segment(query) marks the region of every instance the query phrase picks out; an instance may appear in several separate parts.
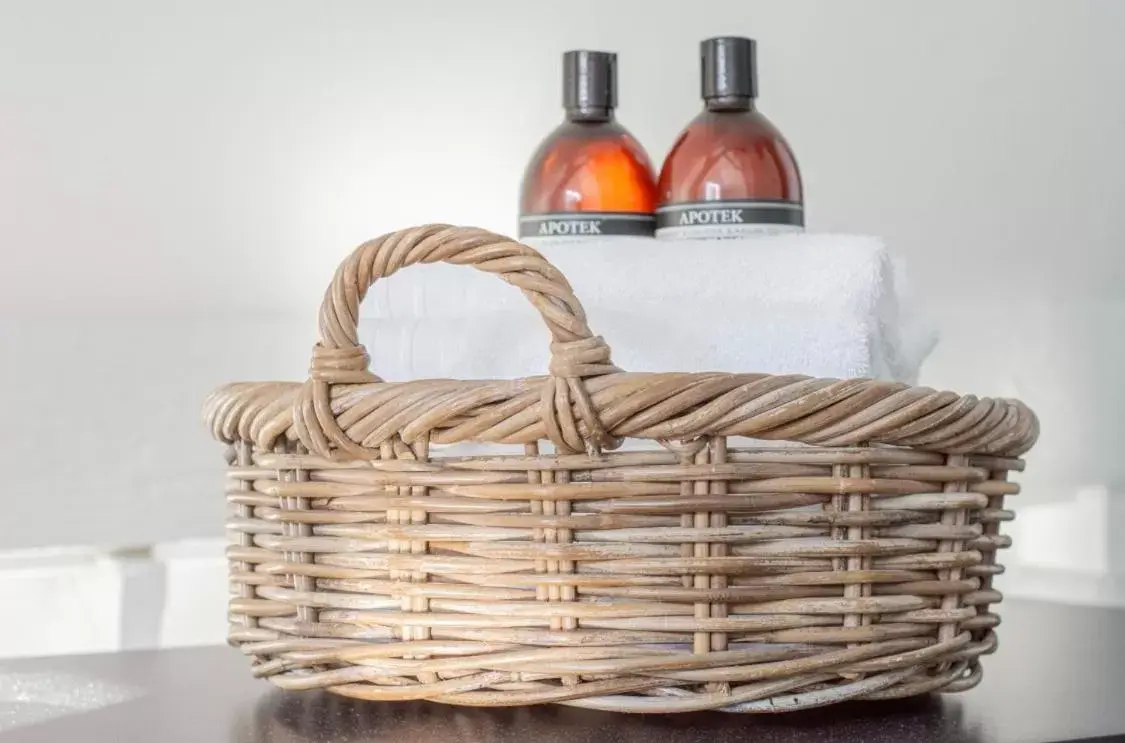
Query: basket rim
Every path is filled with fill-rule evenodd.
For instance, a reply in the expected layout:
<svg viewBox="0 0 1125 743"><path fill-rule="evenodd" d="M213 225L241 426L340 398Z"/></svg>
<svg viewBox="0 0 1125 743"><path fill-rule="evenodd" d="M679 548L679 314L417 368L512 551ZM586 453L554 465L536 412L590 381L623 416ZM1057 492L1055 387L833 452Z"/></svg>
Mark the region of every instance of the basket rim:
<svg viewBox="0 0 1125 743"><path fill-rule="evenodd" d="M785 441L831 448L874 445L888 445L944 454L972 454L1019 458L1038 440L1039 422L1032 409L1017 399L976 397L883 380L816 378L800 375L614 372L583 380L593 416L617 443L626 438L668 442L715 436L740 436L769 441ZM326 401L343 434L355 445L374 450L387 442L447 444L465 443L526 444L550 439L547 418L555 412L556 378L542 376L503 380L440 379L331 385ZM225 443L250 442L260 451L270 451L280 440L303 441L295 407L308 403L301 396L308 382L238 382L219 387L204 401L203 418L215 439ZM589 436L583 416L571 414L581 437ZM565 401L572 409L581 403L572 398Z"/></svg>

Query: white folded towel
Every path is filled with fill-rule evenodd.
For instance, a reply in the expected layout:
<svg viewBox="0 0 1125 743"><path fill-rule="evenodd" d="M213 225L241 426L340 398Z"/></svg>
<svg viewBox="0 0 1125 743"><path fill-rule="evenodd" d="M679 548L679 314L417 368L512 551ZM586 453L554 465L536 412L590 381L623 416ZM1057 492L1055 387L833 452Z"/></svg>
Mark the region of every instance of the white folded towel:
<svg viewBox="0 0 1125 743"><path fill-rule="evenodd" d="M717 241L662 241L640 238L539 245L538 249L567 276L587 311L590 327L609 342L616 365L631 371L732 371L804 374L838 378L866 377L916 382L919 366L936 343L936 333L914 305L902 271L877 237L804 233ZM462 267L439 264L409 268L376 285L361 311L360 337L372 355L374 371L390 381L420 378L509 378L546 373L549 335L521 292L485 274Z"/></svg>

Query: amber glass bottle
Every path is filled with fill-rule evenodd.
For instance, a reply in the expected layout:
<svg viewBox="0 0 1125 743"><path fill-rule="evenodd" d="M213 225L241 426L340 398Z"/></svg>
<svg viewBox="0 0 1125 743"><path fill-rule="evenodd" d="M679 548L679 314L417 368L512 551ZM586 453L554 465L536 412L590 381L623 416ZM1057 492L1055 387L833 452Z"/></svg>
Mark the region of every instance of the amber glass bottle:
<svg viewBox="0 0 1125 743"><path fill-rule="evenodd" d="M655 224L656 183L651 163L640 144L613 117L617 101L616 54L582 50L565 52L563 59L563 98L566 120L542 141L527 167L520 190L520 238L579 238L618 235L652 236Z"/></svg>
<svg viewBox="0 0 1125 743"><path fill-rule="evenodd" d="M701 44L702 92L706 109L683 130L664 162L658 183L657 236L664 238L688 238L735 237L749 234L804 230L802 185L795 157L781 133L756 108L757 86L755 41L737 36L708 39Z"/></svg>

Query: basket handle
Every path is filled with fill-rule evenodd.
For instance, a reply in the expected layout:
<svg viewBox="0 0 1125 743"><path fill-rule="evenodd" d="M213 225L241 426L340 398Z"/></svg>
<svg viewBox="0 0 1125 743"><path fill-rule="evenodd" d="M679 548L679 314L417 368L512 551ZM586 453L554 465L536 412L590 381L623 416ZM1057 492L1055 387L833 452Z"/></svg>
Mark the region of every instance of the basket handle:
<svg viewBox="0 0 1125 743"><path fill-rule="evenodd" d="M370 459L379 458L379 451L356 442L341 428L332 409L331 385L382 382L369 369L370 358L358 338L359 307L368 290L376 282L411 264L441 262L470 266L492 274L521 289L545 323L551 335L550 383L544 386L542 403L548 438L562 451L570 453L614 448L621 442L608 435L596 414L582 379L620 371L611 361L609 346L589 329L583 308L563 274L534 249L483 229L431 224L389 233L360 245L338 268L322 302L319 315L319 342L314 346L308 378L294 404L293 416L296 433L308 450L326 457Z"/></svg>

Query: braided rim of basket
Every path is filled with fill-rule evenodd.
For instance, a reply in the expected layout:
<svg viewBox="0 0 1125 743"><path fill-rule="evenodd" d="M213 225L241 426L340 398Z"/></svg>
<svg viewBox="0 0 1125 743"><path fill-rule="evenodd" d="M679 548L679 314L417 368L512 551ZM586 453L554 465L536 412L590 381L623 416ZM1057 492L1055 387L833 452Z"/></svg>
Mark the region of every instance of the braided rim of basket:
<svg viewBox="0 0 1125 743"><path fill-rule="evenodd" d="M203 417L218 440L252 442L260 450L270 450L281 437L302 443L311 453L334 459L378 459L380 444L392 440L446 444L463 442L528 443L548 438L561 453L596 453L617 447L622 439L689 440L704 436L741 436L836 447L864 444L888 444L938 452L1018 456L1032 447L1039 433L1035 414L1018 400L984 398L872 379L820 379L797 375L710 373L627 373L613 365L609 346L589 329L584 310L565 277L533 248L481 229L432 224L390 233L360 245L339 267L325 295L319 314L320 339L314 349L307 382L238 383L225 386L208 396ZM374 282L412 264L436 262L473 266L521 289L543 320L551 336L549 376L503 381L424 380L400 383L385 383L368 369L370 359L357 334L360 303Z"/></svg>

